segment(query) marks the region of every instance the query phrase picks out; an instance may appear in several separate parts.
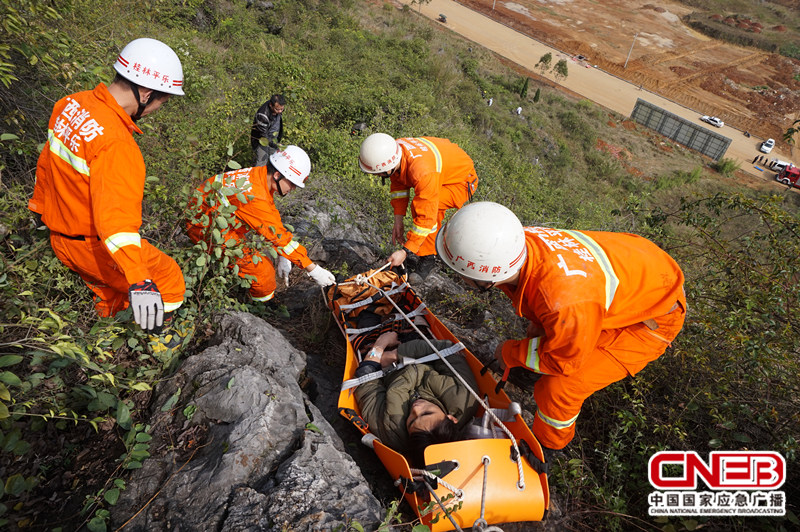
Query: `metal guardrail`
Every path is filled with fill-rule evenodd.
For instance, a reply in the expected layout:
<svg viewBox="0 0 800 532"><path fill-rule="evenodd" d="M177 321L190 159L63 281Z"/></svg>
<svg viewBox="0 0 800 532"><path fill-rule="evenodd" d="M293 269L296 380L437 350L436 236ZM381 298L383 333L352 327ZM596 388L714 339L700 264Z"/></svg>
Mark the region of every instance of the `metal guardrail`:
<svg viewBox="0 0 800 532"><path fill-rule="evenodd" d="M640 124L656 131L668 138L691 149L698 151L717 161L724 155L732 141L730 138L726 137L665 110L638 97L630 118Z"/></svg>

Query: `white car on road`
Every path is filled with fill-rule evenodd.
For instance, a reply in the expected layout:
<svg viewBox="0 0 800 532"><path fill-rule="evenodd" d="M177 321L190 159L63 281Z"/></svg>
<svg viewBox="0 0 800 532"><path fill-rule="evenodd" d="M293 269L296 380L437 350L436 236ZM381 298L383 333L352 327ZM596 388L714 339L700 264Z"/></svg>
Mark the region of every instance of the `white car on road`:
<svg viewBox="0 0 800 532"><path fill-rule="evenodd" d="M720 128L724 126L724 122L718 118L714 116L703 115L700 119L701 120L714 126Z"/></svg>
<svg viewBox="0 0 800 532"><path fill-rule="evenodd" d="M774 147L775 143L774 139L770 138L761 143L760 150L761 152L766 153L770 153Z"/></svg>
<svg viewBox="0 0 800 532"><path fill-rule="evenodd" d="M792 163L775 158L773 158L768 162L768 167L775 171L779 173L788 166L792 166Z"/></svg>

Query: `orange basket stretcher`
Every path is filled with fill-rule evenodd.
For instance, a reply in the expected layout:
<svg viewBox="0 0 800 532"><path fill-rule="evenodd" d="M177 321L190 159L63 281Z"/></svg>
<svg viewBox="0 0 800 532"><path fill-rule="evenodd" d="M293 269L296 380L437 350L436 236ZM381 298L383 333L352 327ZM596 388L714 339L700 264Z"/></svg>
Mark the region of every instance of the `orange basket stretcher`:
<svg viewBox="0 0 800 532"><path fill-rule="evenodd" d="M361 308L381 306L379 312L385 313L384 323L423 315L433 337L459 343L453 334L428 310L403 277L392 271L371 270L332 287L327 292L327 301L346 340L346 361L342 388L338 402L338 411L362 433L362 442L372 447L384 466L422 522L436 532L473 527L479 530L489 525L543 520L549 505L547 466L540 444L520 415L519 407L497 386L497 382L472 353L464 347L465 355L479 387L478 394L484 401L477 415L503 421L504 428L493 424L495 437L465 440L433 445L425 448L425 470L412 469L404 456L385 445L370 432L367 424L361 417L352 384L361 356L352 341L365 332L355 328L355 317ZM492 412L487 415L486 404Z"/></svg>

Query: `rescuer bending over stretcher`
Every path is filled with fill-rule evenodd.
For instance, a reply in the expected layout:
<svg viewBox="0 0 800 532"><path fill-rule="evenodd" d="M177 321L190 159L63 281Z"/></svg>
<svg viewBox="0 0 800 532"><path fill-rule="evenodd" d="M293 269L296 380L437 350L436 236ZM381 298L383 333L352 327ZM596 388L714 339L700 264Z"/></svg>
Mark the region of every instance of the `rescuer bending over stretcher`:
<svg viewBox="0 0 800 532"><path fill-rule="evenodd" d="M576 421L585 400L598 390L641 371L647 364L660 357L678 334L685 320L686 298L683 288L684 276L678 264L653 242L633 234L555 229L546 227L525 227L511 210L497 203L477 202L460 209L438 234L437 246L441 259L471 287L484 291L497 287L512 300L516 313L530 321L525 338L507 340L498 346L495 356L505 368L522 367L538 374L533 393L537 408L532 429L545 451L562 449L574 438Z"/></svg>
<svg viewBox="0 0 800 532"><path fill-rule="evenodd" d="M471 422L478 408L478 402L440 358L430 363L408 365L381 378L366 382L357 387L355 393L364 420L368 423L370 431L386 445L410 458L413 465L424 466L424 450L428 445L460 440L463 429ZM434 352L425 340L417 338L401 342L400 338L406 339L405 335L398 336L397 332L386 332L379 336L356 370L356 377L379 371L405 358L420 358ZM457 353L446 358L456 371L475 390L479 389L463 353ZM433 339L432 344L441 350L453 345L450 341Z"/></svg>

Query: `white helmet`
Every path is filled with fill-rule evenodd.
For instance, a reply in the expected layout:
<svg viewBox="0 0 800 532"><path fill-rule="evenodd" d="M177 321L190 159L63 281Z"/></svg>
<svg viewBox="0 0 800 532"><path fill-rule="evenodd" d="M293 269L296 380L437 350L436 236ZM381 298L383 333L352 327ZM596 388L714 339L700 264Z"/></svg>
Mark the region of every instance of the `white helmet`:
<svg viewBox="0 0 800 532"><path fill-rule="evenodd" d="M500 204L489 202L475 202L467 205L456 212L448 223L439 231L436 241L437 254L448 266L461 275L475 281L501 282L513 277L521 268L527 256L526 240L523 226L513 212Z"/></svg>
<svg viewBox="0 0 800 532"><path fill-rule="evenodd" d="M269 160L273 167L282 174L282 176L298 187L304 188L304 183L310 173L311 167L310 158L304 150L294 145L288 145L285 150L277 151L270 156Z"/></svg>
<svg viewBox="0 0 800 532"><path fill-rule="evenodd" d="M399 165L402 157L402 151L399 144L390 135L383 133L374 133L366 138L361 144L359 156L359 164L361 169L366 173L375 174L383 172L391 172Z"/></svg>
<svg viewBox="0 0 800 532"><path fill-rule="evenodd" d="M176 53L168 46L162 42L151 38L140 38L130 42L120 53L114 66L115 70L126 79L140 86L174 95L184 95L182 88L184 78L181 63Z"/></svg>

